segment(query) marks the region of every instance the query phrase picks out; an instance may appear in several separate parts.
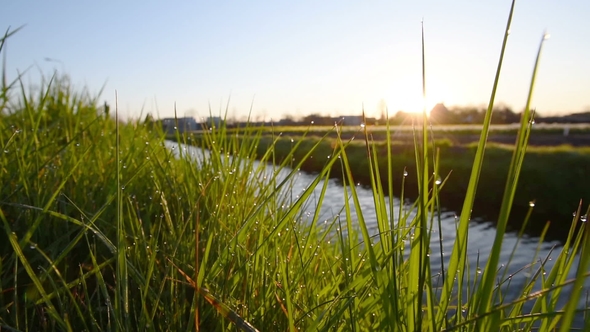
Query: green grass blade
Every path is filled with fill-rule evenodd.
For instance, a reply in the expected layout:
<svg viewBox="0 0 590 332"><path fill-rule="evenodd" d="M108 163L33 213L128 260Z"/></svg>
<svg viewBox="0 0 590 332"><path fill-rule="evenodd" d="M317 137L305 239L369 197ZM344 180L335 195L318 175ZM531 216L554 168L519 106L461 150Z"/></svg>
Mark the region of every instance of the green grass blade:
<svg viewBox="0 0 590 332"><path fill-rule="evenodd" d="M481 295L476 303L479 315L489 311L492 306L491 299L495 285L496 273L501 251L502 244L515 194L528 141L527 140L531 124L531 115L530 106L542 48L547 36L544 35L539 46L531 80L526 106L521 119L521 126L518 134L517 145L514 151L509 171L498 221L496 226L497 230L490 256L485 268L480 290Z"/></svg>
<svg viewBox="0 0 590 332"><path fill-rule="evenodd" d="M480 137L464 202L459 221L459 226L456 239L452 251L449 262L447 275L441 295L440 307L436 321L443 321L449 306L449 301L452 297L452 293L456 277L458 287L462 287L464 277L463 272L459 273L457 271L463 271L466 264L467 243L469 224L484 157L484 153L490 126L493 107L503 61L508 38L510 31L515 4L515 0L513 0L504 33L503 41L492 90Z"/></svg>

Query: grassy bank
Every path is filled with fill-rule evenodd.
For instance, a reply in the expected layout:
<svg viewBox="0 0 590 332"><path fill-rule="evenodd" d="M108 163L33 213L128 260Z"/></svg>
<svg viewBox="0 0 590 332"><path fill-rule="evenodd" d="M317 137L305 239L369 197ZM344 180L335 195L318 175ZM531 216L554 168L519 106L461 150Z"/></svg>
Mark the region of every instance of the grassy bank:
<svg viewBox="0 0 590 332"><path fill-rule="evenodd" d="M525 113L518 143L509 164L502 198L495 241L485 264L470 267L467 244L470 220L484 156L485 135L480 141L474 156L452 249L446 247L448 265L441 266L442 257L430 257L431 236L440 224L437 214L448 182L437 184L442 164L429 143L426 120L414 146L415 169L407 169L417 178L414 214L396 213L392 197L384 196L398 180L392 141L385 141L386 150L366 140L363 155L346 140L318 141L262 141L262 131L240 131L229 134L224 127L214 128L202 137L200 150L167 143L161 130L141 121L119 121L115 109L97 107L97 99L87 92L73 89L64 77L55 76L30 93L19 81L3 82L0 117L1 171L0 214L0 328L9 330L112 331L138 330L157 331L251 331L258 330L362 331L366 330L427 331L570 330L574 322L582 328L587 306L579 302L590 261L590 228L579 219L587 212L578 209L576 217L583 232L570 232L563 246L549 257L531 256L530 275L525 275L522 289L509 288L512 276L500 267L499 256L518 181L530 123L529 113ZM341 213L324 222L308 200L318 186L318 205L322 204L331 172L338 163L346 199ZM357 180L352 169L358 158L367 164L378 227L377 235L369 235L355 186ZM323 165L313 183L295 198L288 192L294 175L304 164L318 161ZM176 141L188 144L194 140L176 133ZM295 170L284 178L278 172L288 166ZM304 154L277 156L278 150ZM380 168L384 159L388 169Z"/></svg>
<svg viewBox="0 0 590 332"><path fill-rule="evenodd" d="M533 126L529 140L528 145L538 147L569 145L576 147L590 146L590 124L556 124L538 123ZM320 126L313 124L309 124L301 126L277 126L268 124L265 128L251 128L255 130L263 130L263 136L275 136L279 133L285 137L299 137L303 136L320 138L325 136L334 139L338 136L344 140L352 139L354 137L363 139L364 135L363 128L359 126L339 126L339 135L333 130L333 126ZM446 141L453 146L465 146L478 142L482 129L482 124L446 125L437 125L436 119L428 118L431 128L429 128L434 139ZM368 125L367 131L375 141L385 141L389 137L393 140L402 144L413 145L413 134L416 122L420 123L419 117L409 115L403 125L391 125L388 133L388 127L383 125L378 126ZM488 142L503 144L514 145L519 129L519 124L496 125L489 127ZM231 128L227 130L230 134L237 129ZM195 134L199 134L198 130Z"/></svg>
<svg viewBox="0 0 590 332"><path fill-rule="evenodd" d="M531 235L540 236L547 222L551 221L549 237L562 241L566 240L572 220L572 214L576 209L581 198L585 202L590 201L590 196L584 180L590 178L590 170L587 166L590 162L590 148L558 147L529 147L522 166L521 174L513 204L513 214L510 220L510 229L520 230L530 207L531 201L535 203L528 225L525 229ZM463 203L477 146L454 146L447 141L443 140L434 144L440 155L438 162L438 172L441 179L448 179L439 194L442 207L459 211ZM488 220L495 220L498 216L504 188L501 184L505 183L508 175L509 165L514 149L512 146L498 145L488 145L482 169L473 215ZM334 139L311 137L280 137L275 139L265 137L258 146L257 156L263 156L269 147L273 146L276 159L281 161L286 158L292 158L290 164L294 165L304 159L305 155L313 146L317 145L310 157L303 162L301 170L318 174L327 164L338 142ZM382 184L388 194L387 177L389 166L394 176L392 194L398 197L404 192L406 197L413 200L418 196L416 157L414 146L406 143L391 144L392 159L380 158L378 166ZM355 182L371 186L371 177L365 142L357 139L347 146L350 167ZM376 153L380 156L387 156L387 141L375 142ZM333 164L331 175L341 179L343 174L341 163ZM296 151L292 151L295 146L295 142L301 142Z"/></svg>

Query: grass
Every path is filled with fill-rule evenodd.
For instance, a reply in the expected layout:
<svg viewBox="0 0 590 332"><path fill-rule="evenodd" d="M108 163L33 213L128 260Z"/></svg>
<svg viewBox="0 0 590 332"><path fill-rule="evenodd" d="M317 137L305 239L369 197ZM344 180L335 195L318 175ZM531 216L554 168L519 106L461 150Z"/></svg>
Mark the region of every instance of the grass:
<svg viewBox="0 0 590 332"><path fill-rule="evenodd" d="M353 143L338 136L314 181L302 193L291 192L297 171L325 141L293 140L291 153L305 151L301 158L277 158L273 145L255 162L263 131L249 128L229 132L225 127L213 128L202 137L202 149L191 149L192 137L176 133L177 144L167 142L161 129L141 120L121 122L109 107L98 107L97 96L75 90L64 76L54 75L35 91L29 92L19 80L2 82L0 134L2 173L0 203L0 327L9 330L89 330L208 331L299 330L342 331L379 330L401 331L538 330L570 330L575 318L585 313L578 300L585 279L590 252L585 212L581 204L574 219L583 231L570 233L562 248L554 253L553 268L548 269L548 257L530 260L534 270L516 297L498 268L498 257L524 159L532 114L525 113L509 169L496 240L480 276L466 260L470 213L475 201L489 127L486 121L476 153L453 248L448 248L448 265L431 256L428 247L440 222L440 203L449 180L438 169L445 157L433 148L426 117L417 126L414 155L418 194L412 210L394 209L393 197L384 195L394 184L392 140L386 140L387 153L382 154L366 132L364 149L379 231L370 235L355 184L348 147ZM324 200L334 164L339 164L345 197L341 212L324 223L318 208ZM383 157L388 161L386 170L379 166ZM279 136L270 144L280 144ZM568 281L570 272L577 277Z"/></svg>
<svg viewBox="0 0 590 332"><path fill-rule="evenodd" d="M530 201L535 201L536 205L530 216L530 221L524 230L527 235L540 236L544 230L546 221L552 221L546 240L565 241L569 233L572 213L581 199L585 201L590 199L584 182L579 180L590 176L590 171L586 166L590 161L590 152L587 147L550 146L548 147L527 147L527 155L523 163L508 225L510 231L517 232L522 229L525 217L529 212ZM398 197L403 193L408 200L415 200L419 195L414 146L392 140L371 142L379 158L374 166L379 170L380 176L377 180L382 184L384 194L392 194ZM437 163L439 177L444 178L448 177L440 198L440 204L445 208L458 212L462 207L477 148L476 144L468 146L456 146L443 139L433 141L433 153L438 151L441 157ZM504 187L497 185L505 182L508 175L510 161L515 150L514 146L487 143L479 182L481 189L475 199L472 216L486 220L498 220ZM303 160L300 169L310 173L319 173L325 166L326 156L331 155L338 142L338 138L321 138L313 136L281 137L263 136L258 143L256 157L262 157L271 147L278 162L288 159L298 162ZM372 184L370 165L366 157L366 141L357 138L349 142L346 147L350 168L355 182L370 188ZM329 176L342 181L343 176L341 163L334 163ZM202 146L202 138L193 136L191 140L195 145ZM400 180L404 171L411 175L404 179L404 186ZM390 171L394 180L390 188L388 177ZM242 134L240 141L248 141ZM311 156L304 156L313 148ZM299 142L298 148L294 150L295 142ZM393 158L386 158L388 153L392 154Z"/></svg>
<svg viewBox="0 0 590 332"><path fill-rule="evenodd" d="M249 127L253 131L263 130L263 134L272 134L272 132L280 132L286 135L300 136L302 134L324 134L327 132L331 132L335 138L336 134L332 130L334 126L311 124L311 126L302 125L290 126L286 126L278 125L262 127ZM481 134L482 124L458 124L454 125L442 124L437 124L435 119L429 119L434 133L453 133L459 135ZM533 131L538 131L547 134L563 135L563 131L565 127L570 127L569 133L588 133L589 125L585 123L568 124L548 123L537 123L534 127ZM394 126L389 124L389 130L387 125L367 125L367 131L374 135L385 134L389 131L399 132L412 134L415 129L412 125L412 116L409 116L403 124ZM519 130L519 122L512 124L492 124L489 128L489 133L512 134L516 134ZM341 133L359 133L359 125L343 125L339 128ZM246 128L235 128L230 125L227 132L232 132L235 130L243 130ZM413 116L421 119L422 114Z"/></svg>
<svg viewBox="0 0 590 332"><path fill-rule="evenodd" d="M557 124L535 123L531 131L529 146L534 148L553 147L564 145L572 145L576 148L582 148L587 145L586 135L590 132L588 124ZM447 140L452 146L468 146L473 144L477 146L482 128L482 124L474 125L443 125L437 124L435 119L429 117L430 129L433 138L437 140ZM321 137L327 134L330 139L336 139L336 134L333 130L333 126L320 126L313 124L294 126L278 126L274 125L263 127L250 127L252 131L262 130L264 136L271 136L279 132L285 137L299 138L304 134L308 137ZM413 145L413 132L415 128L411 123L416 120L409 116L403 125L367 125L367 131L375 141L386 141L388 135L399 144ZM520 124L505 125L491 124L489 130L488 143L506 144L514 148L514 139L518 133ZM339 125L340 138L345 139L350 139L354 137L361 139L364 135L364 126L343 126ZM244 131L245 128L237 128L229 127L228 132L236 130ZM568 128L568 135L564 136L564 128ZM203 131L195 131L197 137Z"/></svg>

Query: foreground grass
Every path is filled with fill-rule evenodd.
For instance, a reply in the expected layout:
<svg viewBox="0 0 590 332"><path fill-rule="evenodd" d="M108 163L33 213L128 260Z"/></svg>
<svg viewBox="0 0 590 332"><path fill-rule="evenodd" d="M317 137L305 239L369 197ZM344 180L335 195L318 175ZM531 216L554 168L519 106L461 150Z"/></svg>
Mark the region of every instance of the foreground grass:
<svg viewBox="0 0 590 332"><path fill-rule="evenodd" d="M430 235L440 221L436 216L446 181L439 182L439 158L430 148L426 123L416 139L415 153L418 196L411 213L395 212L392 196L385 196L380 172L387 172L385 187L393 186L391 140L384 156L378 153L378 147L367 138L365 148L379 231L376 235L369 234L359 201L345 140L336 139L328 161L305 191L294 197L289 190L293 176L319 145L315 144L293 163L292 158L277 159L272 145L261 158L262 163L254 162L262 132L245 130L251 139L249 145L239 141L242 131L228 134L225 128L214 128L204 137L203 148L195 151L183 145L166 144L162 131L140 121L124 123L113 120L113 110L97 108L97 100L84 91L76 93L64 78L54 77L32 94L18 84L3 82L0 143L2 147L0 261L0 326L7 329L35 331L40 330L247 330L382 330L403 331L556 329L569 330L575 317L584 314L578 303L590 256L587 223L581 223L582 232L571 232L561 251L553 253L553 269L546 268L549 257L530 258L535 269L517 296L507 296L498 258L522 164L530 117L526 112L507 176L496 240L486 266L477 267L484 272L472 274L467 257L468 224L483 161L486 127L476 152L453 248L447 248L449 264L437 270L438 261L429 254ZM333 164L340 164L346 198L341 214L324 223L319 221L319 210L307 205L314 189L320 189L316 205L322 203ZM386 158L389 168L380 170L379 159ZM176 141L190 143L189 138L177 134ZM293 152L302 149L302 142L294 142ZM571 271L577 278L566 280ZM580 208L574 221L580 222Z"/></svg>

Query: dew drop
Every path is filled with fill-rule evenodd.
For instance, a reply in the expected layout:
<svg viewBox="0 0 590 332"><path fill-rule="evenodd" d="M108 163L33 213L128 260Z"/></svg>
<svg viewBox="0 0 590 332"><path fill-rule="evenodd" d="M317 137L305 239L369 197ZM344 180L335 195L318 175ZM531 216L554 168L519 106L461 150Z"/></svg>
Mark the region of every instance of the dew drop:
<svg viewBox="0 0 590 332"><path fill-rule="evenodd" d="M405 177L407 177L408 176L408 172L404 170L403 175Z"/></svg>
<svg viewBox="0 0 590 332"><path fill-rule="evenodd" d="M534 207L535 206L535 202L534 201L530 201L529 204L530 207Z"/></svg>

